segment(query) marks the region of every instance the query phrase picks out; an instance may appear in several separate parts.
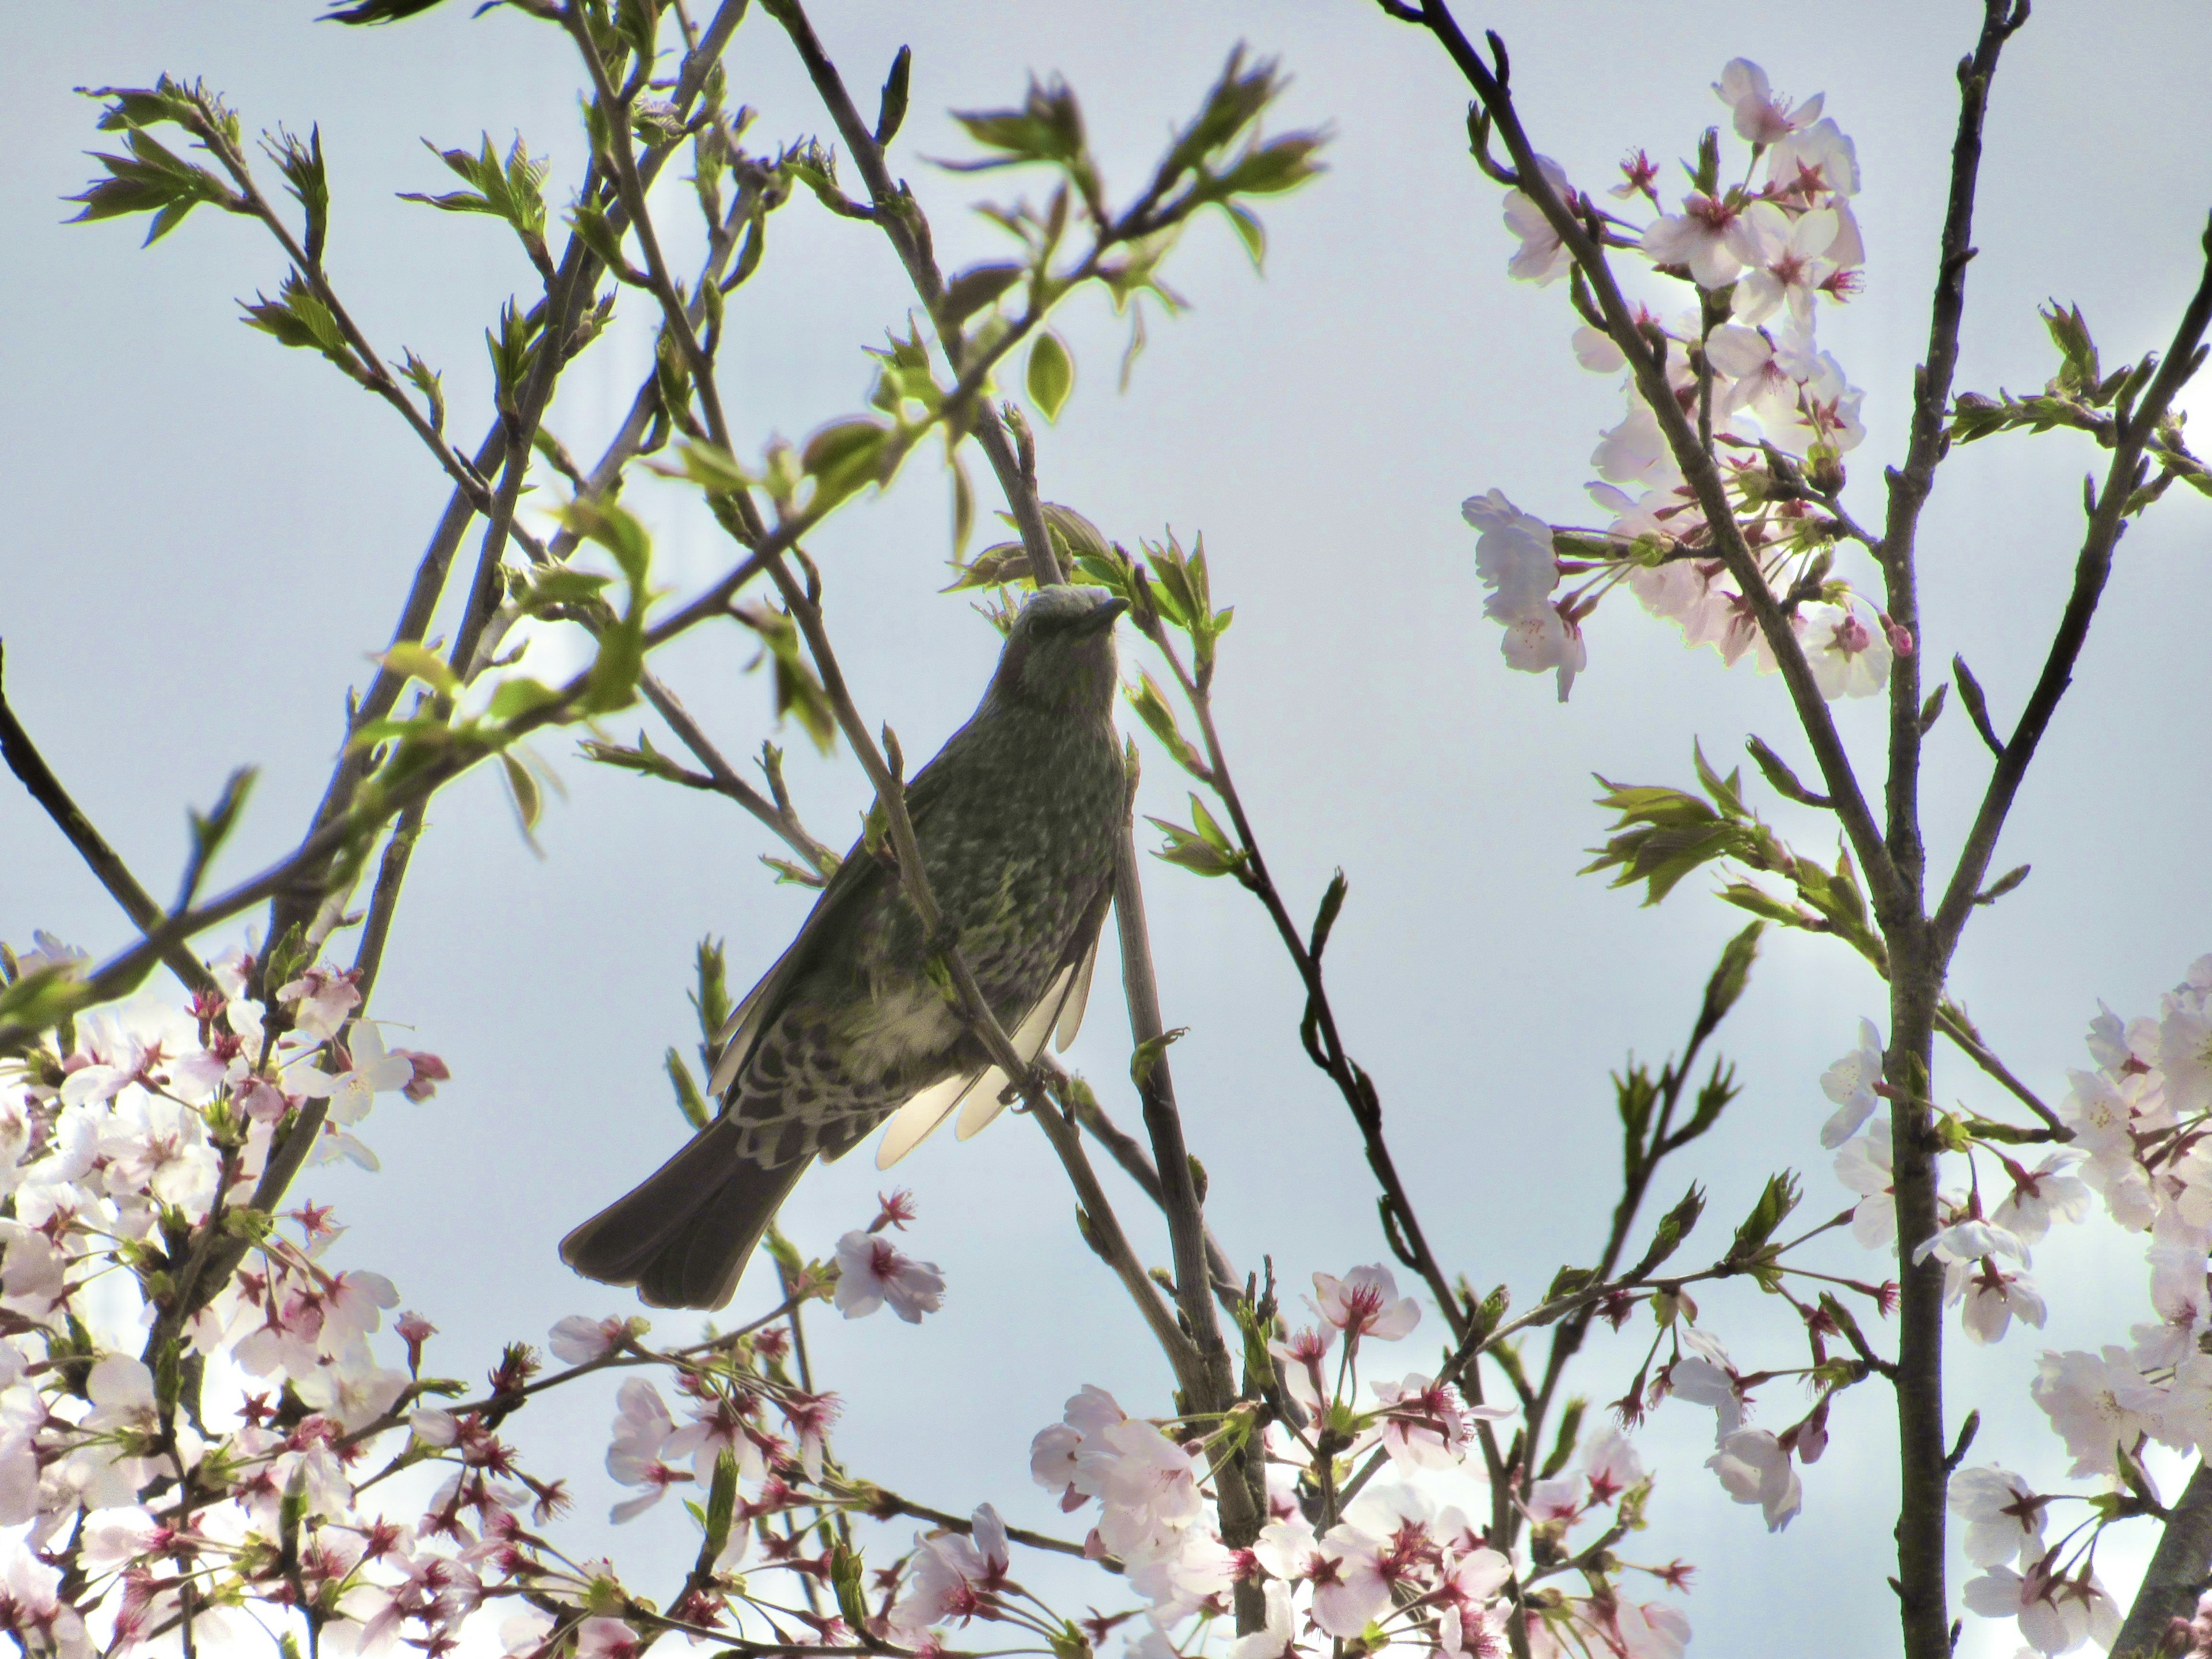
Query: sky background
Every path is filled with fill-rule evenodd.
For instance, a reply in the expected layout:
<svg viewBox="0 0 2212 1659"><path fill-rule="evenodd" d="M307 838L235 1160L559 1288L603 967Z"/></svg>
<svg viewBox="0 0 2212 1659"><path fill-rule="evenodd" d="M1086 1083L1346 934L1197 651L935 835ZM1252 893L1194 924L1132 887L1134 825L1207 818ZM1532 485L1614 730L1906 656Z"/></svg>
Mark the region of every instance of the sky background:
<svg viewBox="0 0 2212 1659"><path fill-rule="evenodd" d="M949 110L1017 100L1028 75L1065 72L1081 94L1097 149L1124 198L1240 40L1296 77L1273 125L1328 125L1330 173L1265 208L1272 248L1263 278L1218 221L1176 252L1168 279L1193 302L1115 388L1122 324L1079 300L1060 325L1080 366L1060 423L1040 438L1047 496L1087 513L1110 537L1205 534L1216 592L1237 619L1217 702L1244 797L1296 910L1340 864L1352 893L1330 951L1338 1018L1382 1091L1389 1134L1437 1249L1480 1285L1505 1281L1524 1306L1601 1239L1616 1164L1607 1071L1685 1031L1718 946L1742 920L1701 878L1662 907L1576 878L1602 823L1592 775L1686 782L1693 738L1717 761L1756 731L1805 768L1781 686L1684 648L1631 604L1586 623L1590 665L1559 707L1548 680L1507 672L1482 617L1461 498L1494 485L1554 522L1586 522L1595 434L1619 417L1614 380L1581 373L1564 292L1506 282L1498 191L1465 154L1465 92L1432 40L1354 3L821 5L817 25L864 103L902 42L915 56L911 112L892 158L930 213L947 270L1004 245L965 209L1012 182L954 176ZM157 894L230 768L261 768L250 817L216 873L237 878L293 845L331 763L347 690L366 684L446 489L412 436L319 361L239 326L234 301L275 290L282 256L243 221L201 213L150 251L131 224L64 227L97 109L73 88L203 75L249 129L320 123L336 198L329 265L356 317L387 356L410 346L445 372L453 428L473 441L488 404L480 331L533 280L494 222L448 216L394 198L452 186L422 148L518 134L572 187L581 161L574 68L553 31L458 4L375 31L313 21L315 6L12 7L0 18L0 631L13 705L94 822ZM662 1050L695 1041L684 995L695 940L726 939L741 990L780 951L809 904L755 861L772 837L731 805L583 763L564 738L538 747L568 791L532 855L489 774L439 798L375 998L396 1042L441 1054L455 1079L431 1103L386 1103L364 1132L383 1172L316 1170L303 1188L443 1331L434 1366L476 1376L557 1318L635 1310L629 1295L574 1279L555 1243L672 1149L683 1129L659 1071ZM2212 503L2180 493L2129 534L2074 689L2021 794L1998 866L2035 873L1995 909L1977 912L1952 980L2008 1061L2050 1096L2098 1001L2149 1012L2212 939L2203 869L2205 544ZM1866 392L1867 441L1850 459L1854 510L1871 523L1903 443L1956 103L1978 8L1948 3L1632 7L1499 3L1462 9L1513 51L1514 88L1539 147L1601 185L1624 149L1667 159L1727 116L1709 89L1723 64L1749 56L1857 140L1868 289L1823 341ZM912 1249L945 1267L945 1310L915 1329L889 1321L810 1328L817 1375L845 1395L848 1464L927 1504L1052 1523L1026 1449L1079 1383L1164 1410L1167 1380L1138 1322L1068 1223L1072 1203L1041 1139L1018 1116L966 1146L936 1139L898 1172L918 1194ZM2036 305L2079 302L2111 364L2165 342L2191 285L2212 197L2200 5L2047 0L2008 51L1990 121L1960 388L2038 388L2053 368ZM1297 1044L1295 978L1257 904L1228 884L1148 870L1152 924L1191 1145L1212 1180L1209 1214L1239 1269L1270 1255L1285 1285L1385 1257L1356 1133ZM1771 1651L1772 1631L1823 1632L1820 1652L1893 1651L1890 1402L1876 1386L1838 1406L1801 1517L1771 1539L1700 1467L1710 1415L1680 1403L1640 1443L1661 1478L1634 1559L1701 1568L1688 1610L1699 1651ZM1981 444L1946 468L1923 525L1924 647L1933 663L1962 652L2001 726L2018 710L2063 599L2094 452L2076 434ZM861 708L921 757L960 722L989 672L997 638L961 599L938 594L948 548L942 472L921 460L811 540ZM887 244L799 202L776 216L762 270L732 309L724 392L743 449L860 408L880 339L913 301ZM1818 1144L1820 1073L1883 995L1859 963L1819 940L1773 939L1721 1046L1746 1092L1713 1136L1662 1178L1669 1200L1692 1176L1723 1239L1771 1170L1802 1170L1815 1218L1844 1203ZM2094 1347L2149 1316L2140 1250L2101 1220L2038 1251L2051 1328L1954 1351L1952 1419L1978 1406L1977 1451L2056 1481L2057 1442L2028 1403L2039 1346ZM850 758L777 732L750 645L732 629L682 641L658 665L734 758L775 735L809 823L842 846L867 799ZM599 1469L612 1382L558 1393L512 1425L538 1465L574 1470L580 1550L614 1548L641 1586L672 1577L690 1523L673 1504L614 1534ZM0 938L46 927L104 957L129 931L27 799L0 788ZM566 375L551 425L580 455L626 408L650 326L627 295L613 334ZM763 16L730 55L757 148L828 131L786 41ZM1959 712L1933 734L1926 804L1934 860L1945 868L1988 769ZM672 487L640 482L659 574L687 591L723 568L723 544ZM866 1155L809 1176L784 1215L794 1239L824 1254L883 1185ZM1103 966L1073 1054L1113 1109L1133 1118L1125 1025ZM1754 1297L1717 1289L1704 1310L1742 1364L1794 1364L1802 1347ZM1613 1397L1648 1335L1592 1340L1576 1374L1593 1398ZM1832 847L1818 816L1755 790L1760 810L1805 850ZM1155 748L1142 810L1180 816L1177 776ZM1946 1052L1945 1102L1995 1108L1994 1093ZM2148 1534L2115 1534L2099 1556L2130 1587ZM1863 766L1877 757L1876 703L1843 708ZM1962 1654L2010 1654L2011 1628L1969 1622ZM1164 1237L1126 1188L1127 1223L1163 1261ZM1433 1358L1437 1324L1407 1340L1407 1369ZM1824 1261L1880 1274L1848 1241Z"/></svg>

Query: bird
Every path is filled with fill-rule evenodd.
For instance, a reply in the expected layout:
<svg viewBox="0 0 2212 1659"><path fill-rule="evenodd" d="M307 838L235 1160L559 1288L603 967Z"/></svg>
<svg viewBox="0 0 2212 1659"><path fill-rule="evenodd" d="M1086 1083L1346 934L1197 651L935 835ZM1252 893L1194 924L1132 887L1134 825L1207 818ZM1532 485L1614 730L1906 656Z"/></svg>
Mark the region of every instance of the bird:
<svg viewBox="0 0 2212 1659"><path fill-rule="evenodd" d="M708 1091L720 1097L720 1114L643 1183L567 1234L559 1254L580 1275L635 1288L647 1306L707 1310L726 1304L774 1216L813 1159L836 1160L889 1121L877 1163L886 1169L957 1111L963 1140L998 1115L1008 1081L929 973L927 940L895 872L862 838L831 875L793 941L724 1023ZM1113 630L1127 602L1102 589L1056 584L1039 588L1012 618L994 673L975 713L906 787L906 799L928 886L991 1010L1027 1063L1053 1035L1064 1051L1082 1020L1128 805L1128 773L1111 714L1118 680Z"/></svg>

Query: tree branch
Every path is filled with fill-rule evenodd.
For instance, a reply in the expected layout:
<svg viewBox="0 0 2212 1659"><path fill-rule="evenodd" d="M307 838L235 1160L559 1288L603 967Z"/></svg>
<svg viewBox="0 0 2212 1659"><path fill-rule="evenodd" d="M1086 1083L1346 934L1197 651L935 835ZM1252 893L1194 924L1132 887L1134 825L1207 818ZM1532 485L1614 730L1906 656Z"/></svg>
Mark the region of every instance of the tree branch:
<svg viewBox="0 0 2212 1659"><path fill-rule="evenodd" d="M2111 1652L2112 1659L2151 1659L2151 1656L2174 1651L2163 1644L2172 1624L2191 1619L2212 1569L2212 1466L2200 1461L2166 1521L2162 1535Z"/></svg>
<svg viewBox="0 0 2212 1659"><path fill-rule="evenodd" d="M5 699L4 679L0 679L0 757L73 846L92 872L142 933L150 934L161 925L165 914L75 803L45 761ZM161 951L161 958L189 989L213 994L218 988L207 968L179 940Z"/></svg>
<svg viewBox="0 0 2212 1659"><path fill-rule="evenodd" d="M2132 415L2124 423L2077 561L2072 589L2036 684L1997 763L1934 921L1940 960L1948 961L1987 874L2002 830L2029 766L2070 681L2110 572L2132 495L2144 480L2144 449L2177 394L2203 362L2201 349L2212 314L2212 228L2207 228L2205 270L2176 330L2170 349Z"/></svg>
<svg viewBox="0 0 2212 1659"><path fill-rule="evenodd" d="M1878 915L1905 927L1917 920L1796 635L1765 581L1735 521L1719 470L1676 401L1662 363L1644 337L1600 246L1560 199L1541 169L1506 88L1474 51L1443 0L1424 0L1423 17L1491 115L1516 162L1519 188L1535 204L1582 270L1602 312L1609 337L1620 349L1713 536L1716 547L1750 606L1777 664L1826 781L1828 794L1865 871Z"/></svg>

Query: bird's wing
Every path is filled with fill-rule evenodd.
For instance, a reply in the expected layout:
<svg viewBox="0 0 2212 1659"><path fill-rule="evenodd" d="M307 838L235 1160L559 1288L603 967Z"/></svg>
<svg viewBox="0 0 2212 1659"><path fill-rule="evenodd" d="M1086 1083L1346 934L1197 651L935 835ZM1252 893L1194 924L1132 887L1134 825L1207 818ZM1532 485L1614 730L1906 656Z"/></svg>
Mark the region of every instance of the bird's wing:
<svg viewBox="0 0 2212 1659"><path fill-rule="evenodd" d="M1079 963L1072 985L1057 1016L1053 1041L1057 1052L1066 1052L1079 1031L1084 1018L1098 952L1101 930L1092 932L1089 946Z"/></svg>
<svg viewBox="0 0 2212 1659"><path fill-rule="evenodd" d="M964 1141L977 1133L1004 1109L1000 1099L1009 1080L1003 1070L994 1064L978 1072L957 1074L919 1092L893 1115L878 1149L878 1168L890 1168L957 1112L957 1137ZM1097 955L1098 933L1095 927L1087 930L1090 945L1075 961L1066 963L1010 1038L1025 1063L1033 1064L1056 1029L1070 1039L1079 1023Z"/></svg>
<svg viewBox="0 0 2212 1659"><path fill-rule="evenodd" d="M975 1091L988 1087L994 1097L1006 1087L1006 1074L994 1065L976 1072L957 1073L919 1092L892 1115L878 1147L877 1167L885 1170L898 1162L956 1112Z"/></svg>
<svg viewBox="0 0 2212 1659"><path fill-rule="evenodd" d="M726 1018L716 1038L720 1051L708 1088L710 1096L720 1095L733 1082L784 1003L788 987L812 963L824 940L837 933L836 921L864 906L885 886L890 873L856 842L830 878L793 943ZM910 818L919 831L941 792L939 770L934 759L908 783L906 798Z"/></svg>

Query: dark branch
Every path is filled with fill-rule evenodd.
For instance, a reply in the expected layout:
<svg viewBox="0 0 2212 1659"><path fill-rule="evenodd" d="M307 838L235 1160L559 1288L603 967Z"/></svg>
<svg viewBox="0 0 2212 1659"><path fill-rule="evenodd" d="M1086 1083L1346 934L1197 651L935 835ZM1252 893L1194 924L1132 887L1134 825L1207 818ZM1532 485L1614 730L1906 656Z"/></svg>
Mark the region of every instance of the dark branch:
<svg viewBox="0 0 2212 1659"><path fill-rule="evenodd" d="M143 934L152 934L164 921L164 911L131 873L66 792L5 700L4 682L0 680L0 757L73 846L91 871ZM160 958L191 990L213 993L218 988L206 968L180 940L161 950Z"/></svg>

